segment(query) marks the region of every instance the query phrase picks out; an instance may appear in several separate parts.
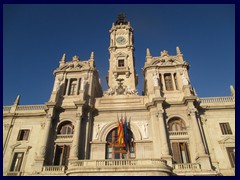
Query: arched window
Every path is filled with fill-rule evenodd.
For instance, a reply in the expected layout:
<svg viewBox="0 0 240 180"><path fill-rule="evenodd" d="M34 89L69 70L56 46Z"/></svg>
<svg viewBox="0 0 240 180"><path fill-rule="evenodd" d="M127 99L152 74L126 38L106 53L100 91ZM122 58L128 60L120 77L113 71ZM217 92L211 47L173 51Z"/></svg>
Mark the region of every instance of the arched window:
<svg viewBox="0 0 240 180"><path fill-rule="evenodd" d="M131 130L128 129L127 135L127 139L126 137L124 138L125 142L125 146L123 146L117 142L117 128L112 129L107 136L106 154L106 159L131 159L135 158L135 151L134 138L132 133Z"/></svg>
<svg viewBox="0 0 240 180"><path fill-rule="evenodd" d="M61 125L58 130L58 134L63 134L61 135L68 134L73 134L73 126L71 122L68 121L62 124Z"/></svg>
<svg viewBox="0 0 240 180"><path fill-rule="evenodd" d="M169 131L185 131L186 129L185 125L182 119L178 118L175 118L171 119L168 123Z"/></svg>

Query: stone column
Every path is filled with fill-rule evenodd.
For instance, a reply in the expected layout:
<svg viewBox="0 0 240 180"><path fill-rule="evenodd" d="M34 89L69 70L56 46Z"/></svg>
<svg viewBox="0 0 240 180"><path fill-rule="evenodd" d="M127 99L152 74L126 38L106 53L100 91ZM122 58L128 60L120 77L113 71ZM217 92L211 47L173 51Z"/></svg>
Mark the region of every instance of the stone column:
<svg viewBox="0 0 240 180"><path fill-rule="evenodd" d="M67 82L65 95L69 95L69 88L71 79L70 78L66 78L69 80Z"/></svg>
<svg viewBox="0 0 240 180"><path fill-rule="evenodd" d="M46 151L48 140L49 135L51 126L52 116L48 114L47 117L47 118L44 124L44 130L42 139L41 144L36 157L35 158L34 171L36 172L40 172L42 171L42 167L43 167L46 154Z"/></svg>
<svg viewBox="0 0 240 180"><path fill-rule="evenodd" d="M161 148L160 135L157 116L157 111L155 107L153 105L150 110L151 122L152 133L153 147L153 151L152 158L161 158L161 151L160 153Z"/></svg>
<svg viewBox="0 0 240 180"><path fill-rule="evenodd" d="M164 74L161 73L161 78L163 86L163 90L165 91L166 89L164 77Z"/></svg>
<svg viewBox="0 0 240 180"><path fill-rule="evenodd" d="M44 132L43 135L40 149L38 150L40 150L39 153L39 157L44 159L45 157L47 144L50 131L52 118L50 115L47 115L47 118L45 122Z"/></svg>
<svg viewBox="0 0 240 180"><path fill-rule="evenodd" d="M69 159L73 160L77 160L78 158L79 141L80 135L81 125L82 115L81 113L77 113L76 124L75 122L74 132L72 145L70 153L70 157Z"/></svg>
<svg viewBox="0 0 240 180"><path fill-rule="evenodd" d="M77 91L76 95L79 95L80 87L80 79L82 78L77 78L77 88L76 86L77 90L76 93Z"/></svg>
<svg viewBox="0 0 240 180"><path fill-rule="evenodd" d="M173 89L176 90L176 86L174 76L172 72L171 75L171 76L173 84Z"/></svg>
<svg viewBox="0 0 240 180"><path fill-rule="evenodd" d="M195 140L196 152L196 162L201 164L201 168L205 170L211 170L211 166L210 162L209 155L207 155L204 147L203 141L202 139L200 130L197 122L196 113L196 109L194 107L190 107L189 110L189 114L191 121L192 129L194 136Z"/></svg>
<svg viewBox="0 0 240 180"><path fill-rule="evenodd" d="M160 157L165 160L166 160L168 165L172 166L172 159L169 152L169 148L168 144L166 128L165 122L163 114L164 112L161 106L163 105L159 104L157 105L158 113L159 129L160 133L161 145L160 147L162 156Z"/></svg>
<svg viewBox="0 0 240 180"><path fill-rule="evenodd" d="M189 115L191 119L192 128L194 133L195 141L198 147L197 149L197 153L200 154L205 154L205 150L202 140L200 130L198 126L196 115L195 108L191 107L193 108L189 108Z"/></svg>

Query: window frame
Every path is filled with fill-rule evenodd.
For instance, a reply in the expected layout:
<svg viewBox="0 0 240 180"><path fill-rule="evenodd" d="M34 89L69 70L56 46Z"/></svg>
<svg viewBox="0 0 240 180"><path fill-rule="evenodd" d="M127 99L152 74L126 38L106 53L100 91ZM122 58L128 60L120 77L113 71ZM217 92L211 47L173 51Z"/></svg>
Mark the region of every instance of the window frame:
<svg viewBox="0 0 240 180"><path fill-rule="evenodd" d="M219 123L222 134L223 135L232 135L233 134L231 129L230 124L229 122L221 122Z"/></svg>
<svg viewBox="0 0 240 180"><path fill-rule="evenodd" d="M118 59L118 68L122 68L125 67L125 60L123 59Z"/></svg>
<svg viewBox="0 0 240 180"><path fill-rule="evenodd" d="M30 129L20 129L17 137L17 141L28 141L30 132Z"/></svg>

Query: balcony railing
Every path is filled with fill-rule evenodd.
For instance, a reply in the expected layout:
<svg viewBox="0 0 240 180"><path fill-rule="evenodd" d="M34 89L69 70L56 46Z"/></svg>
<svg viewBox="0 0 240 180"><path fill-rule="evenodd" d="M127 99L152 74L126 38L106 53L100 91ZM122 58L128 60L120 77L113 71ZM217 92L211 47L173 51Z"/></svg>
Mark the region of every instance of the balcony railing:
<svg viewBox="0 0 240 180"><path fill-rule="evenodd" d="M154 166L159 165L165 166L166 165L166 161L161 159L142 159L138 160L134 159L130 160L132 159L125 160L117 159L115 160L78 160L74 162L71 162L70 165L72 167L93 167L95 166L96 168L103 167L108 167L125 166L137 166L146 165L150 165Z"/></svg>
<svg viewBox="0 0 240 180"><path fill-rule="evenodd" d="M65 166L43 166L43 172L54 173L64 172L65 170Z"/></svg>
<svg viewBox="0 0 240 180"><path fill-rule="evenodd" d="M203 103L208 103L223 102L234 102L234 98L231 96L226 96L224 97L214 97L204 98L200 98L200 102Z"/></svg>
<svg viewBox="0 0 240 180"><path fill-rule="evenodd" d="M176 170L181 170L190 171L194 171L199 170L200 172L201 169L200 164L196 163L184 163L180 164L173 164L173 169Z"/></svg>
<svg viewBox="0 0 240 180"><path fill-rule="evenodd" d="M57 139L72 139L73 138L73 134L58 134L57 137Z"/></svg>
<svg viewBox="0 0 240 180"><path fill-rule="evenodd" d="M16 110L17 111L33 111L40 110L44 110L45 106L46 105L19 105Z"/></svg>
<svg viewBox="0 0 240 180"><path fill-rule="evenodd" d="M21 172L17 171L9 171L8 173L7 171L7 176L20 176L21 174Z"/></svg>
<svg viewBox="0 0 240 180"><path fill-rule="evenodd" d="M188 135L188 132L186 131L169 131L169 135L172 136L184 136Z"/></svg>
<svg viewBox="0 0 240 180"><path fill-rule="evenodd" d="M3 111L8 112L11 110L11 106L3 106Z"/></svg>

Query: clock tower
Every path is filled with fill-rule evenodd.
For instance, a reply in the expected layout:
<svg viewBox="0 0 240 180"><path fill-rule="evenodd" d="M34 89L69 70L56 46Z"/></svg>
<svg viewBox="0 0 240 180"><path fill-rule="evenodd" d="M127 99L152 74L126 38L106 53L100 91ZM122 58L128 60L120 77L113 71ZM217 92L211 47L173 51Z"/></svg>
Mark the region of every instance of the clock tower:
<svg viewBox="0 0 240 180"><path fill-rule="evenodd" d="M113 23L111 28L109 32L110 32L110 45L109 50L110 54L109 65L109 69L107 77L107 81L109 89L105 93L105 95L138 95L136 88L138 81L138 75L136 74L135 67L134 51L133 40L133 29L130 25L130 22L126 20L125 16L122 12L118 17L117 21Z"/></svg>

